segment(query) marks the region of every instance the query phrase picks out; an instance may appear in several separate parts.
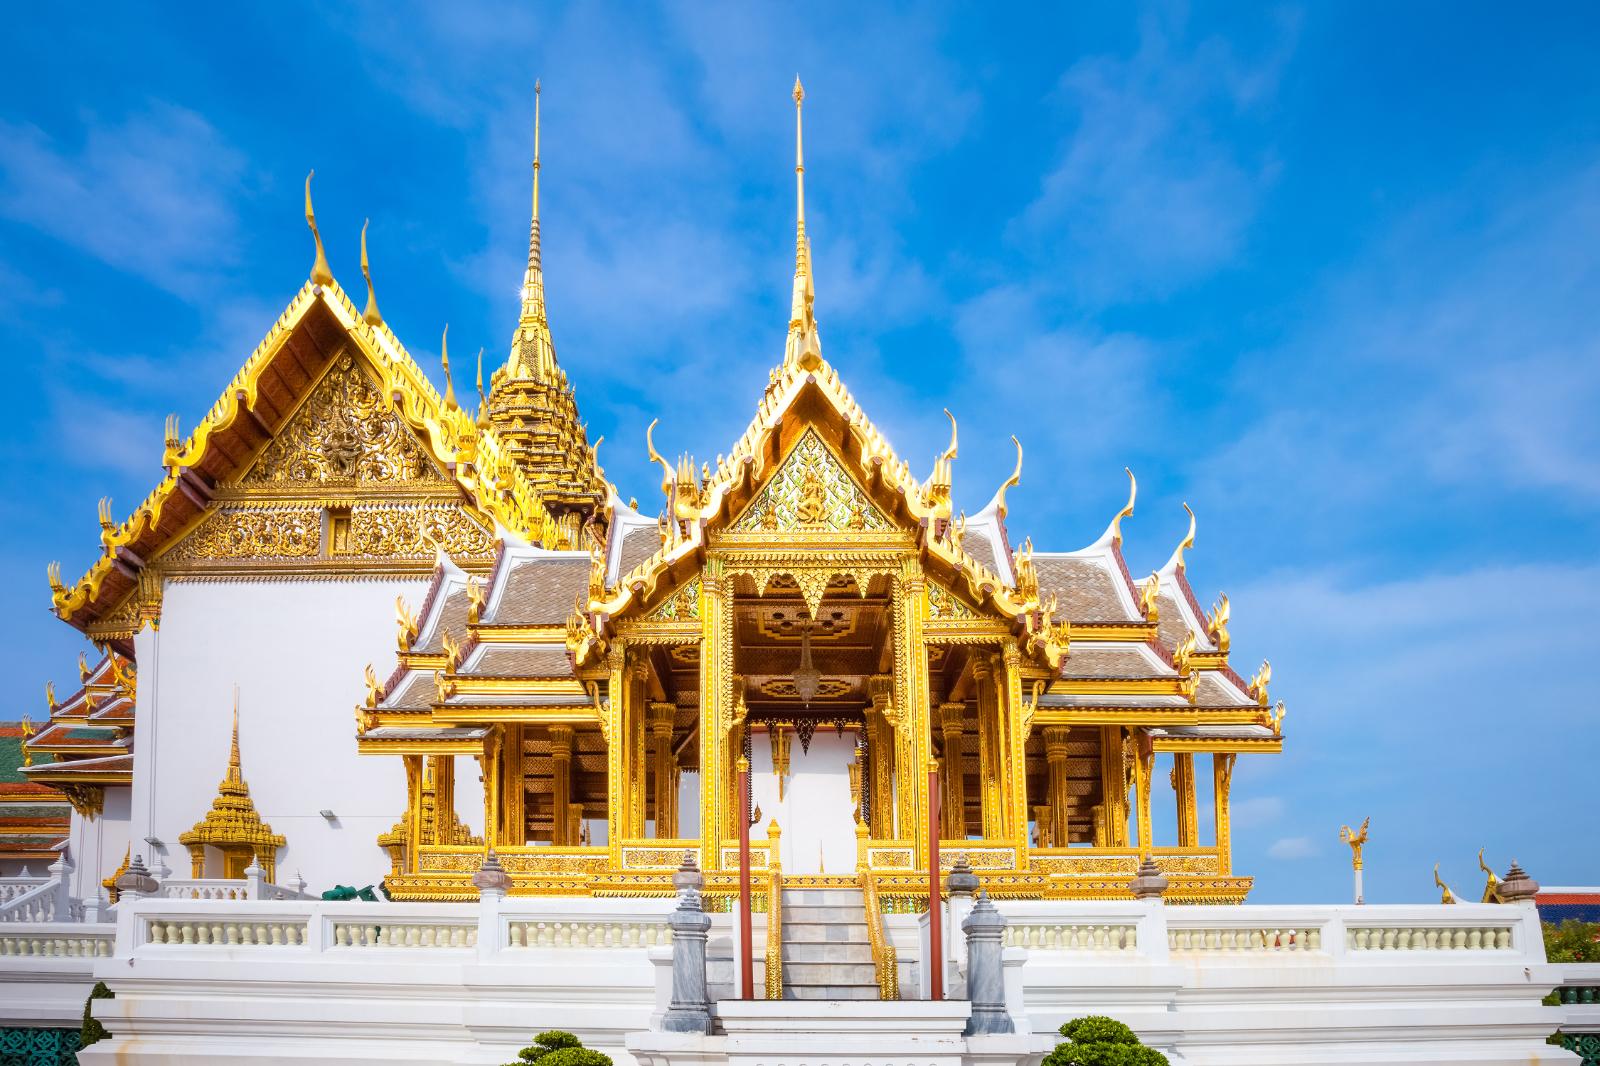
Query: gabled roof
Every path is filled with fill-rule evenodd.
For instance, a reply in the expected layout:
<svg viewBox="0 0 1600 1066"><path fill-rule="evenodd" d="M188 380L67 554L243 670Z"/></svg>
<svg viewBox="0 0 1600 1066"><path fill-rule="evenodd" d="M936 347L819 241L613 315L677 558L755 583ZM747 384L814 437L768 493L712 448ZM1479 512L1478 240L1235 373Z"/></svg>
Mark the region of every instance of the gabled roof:
<svg viewBox="0 0 1600 1066"><path fill-rule="evenodd" d="M138 583L140 571L188 532L207 510L217 485L239 478L292 415L298 402L340 350L355 349L378 378L384 398L466 497L496 521L532 540L553 539L553 521L492 432L477 428L471 415L440 395L388 326L364 321L336 282L304 285L187 440L179 440L176 415L168 421L164 479L121 525L113 523L106 505L101 510L103 554L80 580L68 588L60 582L58 565L49 568L55 614L81 630L109 613Z"/></svg>

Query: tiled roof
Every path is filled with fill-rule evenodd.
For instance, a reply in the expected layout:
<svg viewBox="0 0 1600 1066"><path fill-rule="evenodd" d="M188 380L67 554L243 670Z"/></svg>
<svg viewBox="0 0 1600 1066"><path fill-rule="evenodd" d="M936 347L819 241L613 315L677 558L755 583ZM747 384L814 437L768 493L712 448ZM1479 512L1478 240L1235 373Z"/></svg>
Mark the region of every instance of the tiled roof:
<svg viewBox="0 0 1600 1066"><path fill-rule="evenodd" d="M500 595L495 611L494 623L532 625L561 624L573 612L576 598L581 594L587 600L590 564L586 557L538 559L521 563L507 574L505 589Z"/></svg>

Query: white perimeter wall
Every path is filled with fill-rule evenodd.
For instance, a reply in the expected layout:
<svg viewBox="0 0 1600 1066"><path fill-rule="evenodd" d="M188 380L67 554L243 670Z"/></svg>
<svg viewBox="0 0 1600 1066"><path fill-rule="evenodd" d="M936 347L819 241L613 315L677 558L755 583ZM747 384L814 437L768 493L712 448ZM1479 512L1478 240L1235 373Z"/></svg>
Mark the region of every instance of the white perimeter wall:
<svg viewBox="0 0 1600 1066"><path fill-rule="evenodd" d="M131 787L106 787L103 813L91 821L72 811L68 850L75 867L71 880L71 894L81 898L110 897L101 883L119 868L130 844ZM43 864L35 864L29 872L44 875ZM148 850L141 842L141 850Z"/></svg>
<svg viewBox="0 0 1600 1066"><path fill-rule="evenodd" d="M357 755L353 708L365 702L364 667L370 662L382 680L395 668L395 596L419 606L427 591L424 580L315 580L285 581L167 582L160 631L146 629L136 640L139 675L135 761L131 822L136 852L159 852L176 877L190 877L190 855L177 839L208 812L228 763L235 682L239 686L241 766L257 811L288 843L278 854L277 879L282 884L300 871L313 894L341 885L374 885L391 869L388 855L374 840L400 820L405 806L405 780L400 758ZM457 805L468 821L481 801L476 762L463 758L457 768ZM161 839L166 847L151 850L144 837ZM325 808L337 815L331 823L318 814Z"/></svg>

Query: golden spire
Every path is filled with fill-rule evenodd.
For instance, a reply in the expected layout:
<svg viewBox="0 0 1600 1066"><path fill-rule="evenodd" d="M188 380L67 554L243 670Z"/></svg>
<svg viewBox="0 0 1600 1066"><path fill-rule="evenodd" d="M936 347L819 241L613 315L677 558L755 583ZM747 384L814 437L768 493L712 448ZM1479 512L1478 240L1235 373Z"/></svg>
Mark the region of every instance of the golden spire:
<svg viewBox="0 0 1600 1066"><path fill-rule="evenodd" d="M310 188L311 180L314 175L314 170L308 174L305 185L305 213L307 222L314 236L316 255L310 278L314 284L324 286L331 285L334 279L329 268L314 216Z"/></svg>
<svg viewBox="0 0 1600 1066"><path fill-rule="evenodd" d="M368 301L362 316L364 321L373 326L382 325L383 320L375 298L375 293L370 275L366 241L366 233L370 219L364 221L361 239L361 263L362 271L368 287Z"/></svg>
<svg viewBox="0 0 1600 1066"><path fill-rule="evenodd" d="M522 310L506 369L510 377L543 381L553 379L555 370L555 355L547 324L542 269L541 235L539 209L540 141L540 84L536 79L535 134L535 148L533 166L532 216L528 259L522 291Z"/></svg>
<svg viewBox="0 0 1600 1066"><path fill-rule="evenodd" d="M444 397L444 405L447 410L453 410L458 407L453 392L453 385L448 358L447 342L448 332L448 324L445 325L441 345L443 367L446 378L447 385Z"/></svg>
<svg viewBox="0 0 1600 1066"><path fill-rule="evenodd" d="M798 362L803 369L812 370L821 364L820 344L814 314L815 291L811 268L810 244L804 229L803 146L801 115L804 92L798 74L792 94L796 104L797 243L795 275L785 363Z"/></svg>
<svg viewBox="0 0 1600 1066"><path fill-rule="evenodd" d="M242 765L239 744L239 724L238 689L236 684L235 693L231 749L226 775L221 787L223 792L243 790L248 791L242 777Z"/></svg>

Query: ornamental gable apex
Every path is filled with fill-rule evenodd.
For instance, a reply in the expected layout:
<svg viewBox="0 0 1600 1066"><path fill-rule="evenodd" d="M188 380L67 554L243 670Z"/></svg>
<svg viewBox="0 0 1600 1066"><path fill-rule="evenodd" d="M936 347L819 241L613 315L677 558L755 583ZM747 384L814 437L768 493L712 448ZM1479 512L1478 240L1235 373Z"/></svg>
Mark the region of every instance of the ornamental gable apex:
<svg viewBox="0 0 1600 1066"><path fill-rule="evenodd" d="M814 427L808 426L794 443L773 474L726 528L729 533L852 532L887 533L900 529L870 498L859 480L850 474L832 448L824 442Z"/></svg>

